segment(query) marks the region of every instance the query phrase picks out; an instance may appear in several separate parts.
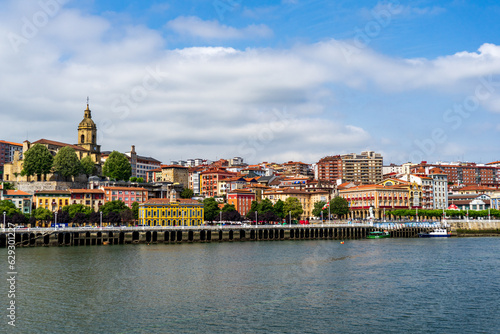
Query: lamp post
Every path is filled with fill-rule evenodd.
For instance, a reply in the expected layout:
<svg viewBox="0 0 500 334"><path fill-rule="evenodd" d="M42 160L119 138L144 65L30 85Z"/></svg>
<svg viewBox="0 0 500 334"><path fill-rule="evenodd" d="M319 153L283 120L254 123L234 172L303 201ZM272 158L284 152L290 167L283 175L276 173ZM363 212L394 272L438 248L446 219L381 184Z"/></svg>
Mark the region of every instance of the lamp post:
<svg viewBox="0 0 500 334"><path fill-rule="evenodd" d="M3 228L5 231L6 225L6 211L4 211L3 214Z"/></svg>
<svg viewBox="0 0 500 334"><path fill-rule="evenodd" d="M488 208L488 217L489 223L491 221L490 214L490 208Z"/></svg>
<svg viewBox="0 0 500 334"><path fill-rule="evenodd" d="M289 214L290 226L292 225L291 215L291 211L289 211Z"/></svg>
<svg viewBox="0 0 500 334"><path fill-rule="evenodd" d="M222 229L222 211L220 211L220 225Z"/></svg>
<svg viewBox="0 0 500 334"><path fill-rule="evenodd" d="M100 227L102 230L102 211L100 211Z"/></svg>
<svg viewBox="0 0 500 334"><path fill-rule="evenodd" d="M54 228L57 229L57 213L58 213L56 210L55 215L55 221Z"/></svg>
<svg viewBox="0 0 500 334"><path fill-rule="evenodd" d="M255 215L256 219L255 217L256 225L255 223L256 227L258 223L258 211L255 211Z"/></svg>

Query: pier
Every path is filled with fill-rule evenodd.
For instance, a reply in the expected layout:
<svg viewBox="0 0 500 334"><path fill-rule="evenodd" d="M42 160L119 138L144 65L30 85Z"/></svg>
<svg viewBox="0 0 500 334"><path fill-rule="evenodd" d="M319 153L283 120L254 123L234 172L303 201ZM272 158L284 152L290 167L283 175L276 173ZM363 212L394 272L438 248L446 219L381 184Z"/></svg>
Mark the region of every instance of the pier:
<svg viewBox="0 0 500 334"><path fill-rule="evenodd" d="M232 226L214 226L142 227L85 228L47 228L15 229L0 231L0 248L4 248L15 239L15 247L56 246L84 246L107 245L142 244L166 244L189 243L261 241L286 240L344 240L365 239L370 231L381 230L368 225L358 224L326 225L274 225ZM431 230L427 228L410 227L390 230L391 237L404 238L411 238L418 237L418 233Z"/></svg>

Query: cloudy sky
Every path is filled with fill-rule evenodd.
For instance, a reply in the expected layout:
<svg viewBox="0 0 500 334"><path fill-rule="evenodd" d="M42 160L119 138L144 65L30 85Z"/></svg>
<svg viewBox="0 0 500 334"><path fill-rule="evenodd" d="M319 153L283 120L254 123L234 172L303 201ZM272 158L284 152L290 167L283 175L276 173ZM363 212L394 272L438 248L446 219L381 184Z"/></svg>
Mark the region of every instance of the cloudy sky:
<svg viewBox="0 0 500 334"><path fill-rule="evenodd" d="M140 155L152 156L166 163L172 160L195 158L217 159L241 156L248 162L301 160L312 164L323 156L371 150L382 153L386 164L410 161L473 161L482 163L499 160L500 104L500 8L497 1L366 1L278 0L272 1L220 0L124 1L0 0L0 93L1 113L0 139L17 142L44 138L70 143L77 143L77 124L81 121L88 95L102 150L128 151L133 144Z"/></svg>

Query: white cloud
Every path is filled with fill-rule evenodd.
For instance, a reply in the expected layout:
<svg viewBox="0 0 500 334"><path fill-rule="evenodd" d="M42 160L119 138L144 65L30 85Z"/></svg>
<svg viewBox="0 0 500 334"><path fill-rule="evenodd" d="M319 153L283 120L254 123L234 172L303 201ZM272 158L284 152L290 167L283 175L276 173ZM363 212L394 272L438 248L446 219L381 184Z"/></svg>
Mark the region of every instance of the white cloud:
<svg viewBox="0 0 500 334"><path fill-rule="evenodd" d="M250 25L244 28L240 29L220 24L217 20L209 21L205 21L197 17L192 16L188 17L181 16L168 22L166 27L181 35L185 35L210 40L246 39L259 38L267 38L272 36L273 34L272 30L264 24L256 25Z"/></svg>
<svg viewBox="0 0 500 334"><path fill-rule="evenodd" d="M496 75L500 75L500 46L485 43L475 52L462 52L434 59L400 59L379 54L365 47L356 47L355 42L330 40L319 43L297 45L289 49L253 49L239 50L221 47L196 47L169 51L162 33L140 26L114 26L104 19L83 14L75 10L63 9L14 53L7 39L0 40L0 97L9 125L2 127L2 140L23 141L28 130L30 139L48 138L61 141L76 142L76 125L80 122L88 94L103 149L127 151L134 143L140 154L153 156L164 161L197 156L208 158L242 155L253 162L260 160L301 160L313 162L327 154L358 152L364 149L383 150L399 141L386 132L383 139L373 138L373 129L356 124L356 119L377 119L370 112L370 106L363 112L340 108L336 103L337 97L346 91L377 93L390 100L393 93L426 91L448 97L449 91L466 97L474 93L480 78L492 75L493 80L490 97L481 104L492 111L499 111L500 90ZM236 29L216 22L184 17L170 22L169 27L183 34L209 39L222 39L267 36L266 27ZM19 21L13 20L0 20L0 35L14 31L20 33ZM339 116L359 112L352 122ZM282 121L275 111L287 111ZM14 17L24 16L22 8ZM377 143L383 147L369 147Z"/></svg>

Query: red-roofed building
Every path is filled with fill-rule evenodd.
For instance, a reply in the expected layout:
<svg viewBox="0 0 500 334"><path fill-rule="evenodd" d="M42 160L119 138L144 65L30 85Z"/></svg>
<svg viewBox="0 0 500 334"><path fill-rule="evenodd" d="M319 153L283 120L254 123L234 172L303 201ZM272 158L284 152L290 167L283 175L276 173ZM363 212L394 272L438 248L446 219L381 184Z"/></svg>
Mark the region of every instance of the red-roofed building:
<svg viewBox="0 0 500 334"><path fill-rule="evenodd" d="M227 200L228 204L234 205L236 209L242 217L246 215L250 209L252 201L256 201L256 196L254 192L244 189L234 190L230 191L227 195Z"/></svg>
<svg viewBox="0 0 500 334"><path fill-rule="evenodd" d="M139 187L103 187L105 194L105 203L111 201L121 200L130 208L132 207L132 203L136 202L143 203L148 200L148 192L145 188Z"/></svg>
<svg viewBox="0 0 500 334"><path fill-rule="evenodd" d="M208 170L207 170L200 173L201 180L200 181L201 185L201 189L200 193L207 197L222 196L219 187L219 181L237 176L237 173L229 172L224 169L218 168L213 168Z"/></svg>
<svg viewBox="0 0 500 334"><path fill-rule="evenodd" d="M3 190L3 186L4 185L0 184L0 200L8 200L15 204L16 208L20 210L24 214L31 214L32 202L32 195L28 193L18 190Z"/></svg>
<svg viewBox="0 0 500 334"><path fill-rule="evenodd" d="M96 212L97 212L102 205L104 205L105 201L104 194L105 196L105 191L101 189L70 189L71 196L70 200L70 204L81 204L91 208Z"/></svg>

